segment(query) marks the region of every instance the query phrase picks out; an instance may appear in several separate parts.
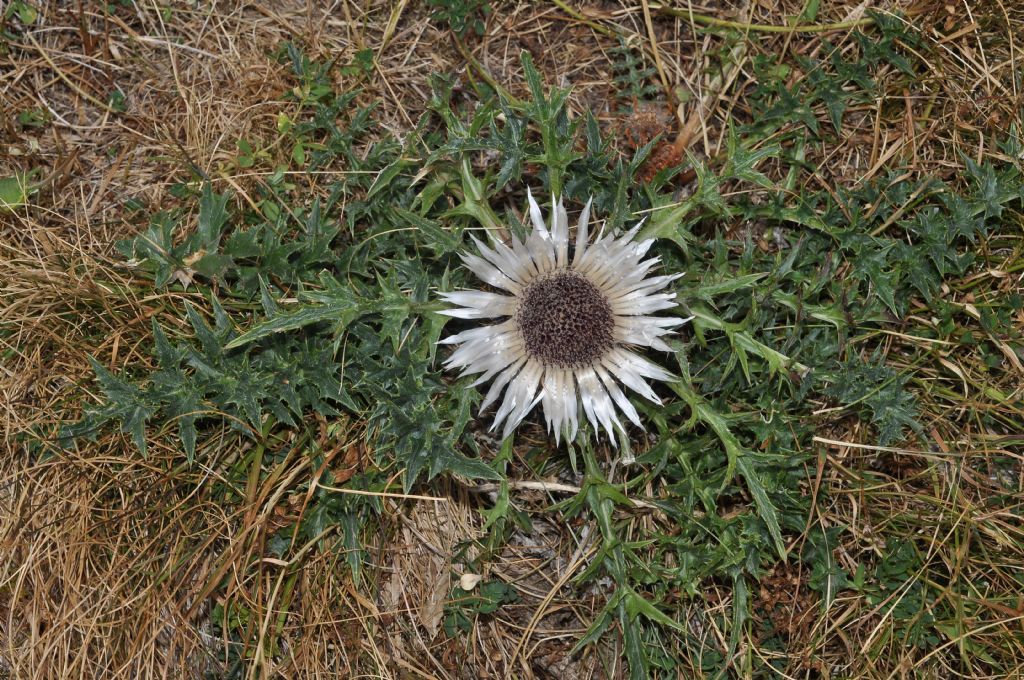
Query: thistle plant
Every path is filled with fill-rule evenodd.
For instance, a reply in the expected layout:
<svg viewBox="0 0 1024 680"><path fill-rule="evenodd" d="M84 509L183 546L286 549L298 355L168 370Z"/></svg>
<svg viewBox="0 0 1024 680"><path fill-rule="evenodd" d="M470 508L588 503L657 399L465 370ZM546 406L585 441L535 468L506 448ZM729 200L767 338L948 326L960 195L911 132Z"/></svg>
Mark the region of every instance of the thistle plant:
<svg viewBox="0 0 1024 680"><path fill-rule="evenodd" d="M505 319L501 323L473 328L444 339L443 344L460 344L445 365L462 369L463 374L481 374L474 385L494 379L480 408L481 412L505 391L491 429L504 425L503 436L507 437L538 402L542 403L545 419L557 442L563 432L570 441L577 437L580 405L595 430L602 426L614 444L616 430L625 435L615 407L637 426L642 427L638 413L618 385L616 380L656 404L661 401L643 379L668 380L671 374L632 351L631 347L649 347L664 351L672 350L661 338L689 319L650 315L675 306L675 293L661 292L682 274L647 276L659 263L660 257L644 258L654 239L634 240L643 222L622 235L600 233L593 244L589 238L590 201L585 205L576 230L575 247L570 258L568 216L562 199L554 199L549 230L537 203L528 191L529 208L533 229L524 242L512 237L511 246L495 240L490 247L474 239L480 255L463 254L463 262L478 278L509 295L474 290L442 293L443 300L459 306L441 313L463 319Z"/></svg>

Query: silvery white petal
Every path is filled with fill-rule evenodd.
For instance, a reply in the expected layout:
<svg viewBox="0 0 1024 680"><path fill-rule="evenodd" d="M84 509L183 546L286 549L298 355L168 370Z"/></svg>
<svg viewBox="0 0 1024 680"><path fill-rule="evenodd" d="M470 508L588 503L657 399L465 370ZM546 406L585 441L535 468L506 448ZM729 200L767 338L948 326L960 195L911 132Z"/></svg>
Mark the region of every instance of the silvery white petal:
<svg viewBox="0 0 1024 680"><path fill-rule="evenodd" d="M527 186L527 194L530 214L535 233L540 234L545 240L549 240L550 236L543 218L541 210L532 195L532 191Z"/></svg>
<svg viewBox="0 0 1024 680"><path fill-rule="evenodd" d="M641 315L672 308L677 306L675 293L664 293L666 294L643 295L637 295L631 294L623 297L611 304L613 313L620 315Z"/></svg>
<svg viewBox="0 0 1024 680"><path fill-rule="evenodd" d="M558 398L561 391L560 379L562 375L562 369L548 367L544 374L542 380L542 405L548 433L554 428L557 446L559 442L561 425L564 417L564 403Z"/></svg>
<svg viewBox="0 0 1024 680"><path fill-rule="evenodd" d="M617 358L622 360L636 371L642 377L649 378L660 381L670 381L675 378L670 373L660 366L650 361L639 355L624 349L617 349L612 352Z"/></svg>
<svg viewBox="0 0 1024 680"><path fill-rule="evenodd" d="M473 370L465 369L462 374L480 373L469 387L475 387L488 381L496 375L521 359L526 358L526 353L521 343L518 345L484 355L477 359L472 366Z"/></svg>
<svg viewBox="0 0 1024 680"><path fill-rule="evenodd" d="M530 251L525 242L520 240L513 235L511 239L511 249L521 268L528 273L528 280L533 280L539 273L536 263L534 261Z"/></svg>
<svg viewBox="0 0 1024 680"><path fill-rule="evenodd" d="M464 319L490 318L513 315L517 304L516 298L502 295L478 291L455 291L453 292L441 293L440 297L445 301L463 307L463 309L456 309L442 310L441 314Z"/></svg>
<svg viewBox="0 0 1024 680"><path fill-rule="evenodd" d="M549 368L545 372L543 380L543 407L549 431L554 430L557 445L561 434L568 426L570 440L574 438L577 427L577 417L578 407L576 399L574 379L572 371L562 368Z"/></svg>
<svg viewBox="0 0 1024 680"><path fill-rule="evenodd" d="M593 200L591 196L588 200L579 218L577 229L576 241L572 267L577 269L581 260L587 249L588 242L589 218Z"/></svg>
<svg viewBox="0 0 1024 680"><path fill-rule="evenodd" d="M655 292L664 288L682 276L682 274L672 274L643 279L635 283L625 283L606 290L610 301L614 302L624 296L633 293L637 293L646 294Z"/></svg>
<svg viewBox="0 0 1024 680"><path fill-rule="evenodd" d="M577 399L577 392L574 372L567 369L563 384L567 421L569 429L567 436L569 441L575 440L578 430L578 419L579 409Z"/></svg>
<svg viewBox="0 0 1024 680"><path fill-rule="evenodd" d="M542 235L535 231L527 237L526 246L537 269L540 274L545 274L555 269L555 255L551 238L548 232Z"/></svg>
<svg viewBox="0 0 1024 680"><path fill-rule="evenodd" d="M518 373L526 361L525 355L511 364L496 377L479 408L482 413L490 404L494 402L501 393L504 388Z"/></svg>
<svg viewBox="0 0 1024 680"><path fill-rule="evenodd" d="M608 371L600 366L595 366L595 371L616 404L632 423L643 429L639 416L634 406L631 404Z"/></svg>
<svg viewBox="0 0 1024 680"><path fill-rule="evenodd" d="M586 367L576 371L580 395L587 417L597 432L599 423L607 432L610 440L616 445L613 425L619 429L623 429L620 422L617 418L610 398L593 368Z"/></svg>
<svg viewBox="0 0 1024 680"><path fill-rule="evenodd" d="M467 253L460 256L464 263L479 279L492 286L506 290L514 294L518 294L522 290L522 286L515 282L503 273L496 267L477 255Z"/></svg>
<svg viewBox="0 0 1024 680"><path fill-rule="evenodd" d="M691 320L693 317L682 318L672 317L640 316L624 316L617 321L617 329L632 332L639 332L646 328L667 329L662 332L672 332L670 330Z"/></svg>
<svg viewBox="0 0 1024 680"><path fill-rule="evenodd" d="M660 404L660 400L650 387L644 380L645 377L663 381L672 379L671 375L656 365L631 352L620 348L616 348L603 358L601 364L606 368L622 383L648 400Z"/></svg>
<svg viewBox="0 0 1024 680"><path fill-rule="evenodd" d="M671 351L670 347L660 340L661 336L674 333L674 328L684 323L683 319L656 317L626 317L626 322L618 324L614 334L617 343L647 346L663 351Z"/></svg>
<svg viewBox="0 0 1024 680"><path fill-rule="evenodd" d="M646 239L646 240L633 244L630 256L638 259L643 257L654 243L654 239ZM636 227L638 228L644 223L642 222Z"/></svg>
<svg viewBox="0 0 1024 680"><path fill-rule="evenodd" d="M500 241L494 241L494 249L497 255L500 256L504 265L502 269L508 272L509 276L517 281L525 284L532 280L536 274L536 269L533 267L528 258L524 259L522 255ZM512 241L514 247L519 242L513 236ZM523 244L519 244L521 248Z"/></svg>
<svg viewBox="0 0 1024 680"><path fill-rule="evenodd" d="M495 419L490 429L494 431L505 421L503 438L506 438L536 403L534 396L544 368L537 362L528 359L522 369L514 378L505 393L504 398L496 414Z"/></svg>
<svg viewBox="0 0 1024 680"><path fill-rule="evenodd" d="M483 258L499 270L500 272L520 286L524 285L528 280L519 276L514 265L511 264L499 251L491 249L471 234L470 236Z"/></svg>
<svg viewBox="0 0 1024 680"><path fill-rule="evenodd" d="M481 360L494 354L498 354L504 357L510 352L520 352L522 345L522 340L518 334L508 333L494 335L486 341L464 343L456 349L445 363L447 369L466 367L462 374L471 374L486 371L486 364L480 364Z"/></svg>
<svg viewBox="0 0 1024 680"><path fill-rule="evenodd" d="M628 289L644 284L648 281L646 277L649 272L660 263L660 258L656 257L641 261L626 257L621 260L621 266L614 269L600 281L595 281L609 297L614 297L618 294L628 292Z"/></svg>
<svg viewBox="0 0 1024 680"><path fill-rule="evenodd" d="M568 263L568 240L569 236L568 225L568 216L561 196L556 203L554 195L552 197L553 212L552 219L552 236L555 253L556 266L560 268L566 267Z"/></svg>
<svg viewBox="0 0 1024 680"><path fill-rule="evenodd" d="M454 344L470 342L487 342L493 337L502 334L516 331L516 327L512 321L506 321L502 323L493 325L476 327L438 341L438 344Z"/></svg>

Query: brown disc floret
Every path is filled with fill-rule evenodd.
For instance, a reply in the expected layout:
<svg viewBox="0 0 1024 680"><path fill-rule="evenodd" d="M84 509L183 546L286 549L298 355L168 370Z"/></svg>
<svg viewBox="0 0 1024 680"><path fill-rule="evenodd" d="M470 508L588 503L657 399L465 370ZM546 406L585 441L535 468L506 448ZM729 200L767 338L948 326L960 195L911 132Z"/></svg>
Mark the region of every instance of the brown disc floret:
<svg viewBox="0 0 1024 680"><path fill-rule="evenodd" d="M596 286L580 273L564 268L538 279L531 283L523 293L516 315L516 320L525 342L527 352L545 364L565 368L586 366L599 358L613 346L614 317L608 300Z"/></svg>

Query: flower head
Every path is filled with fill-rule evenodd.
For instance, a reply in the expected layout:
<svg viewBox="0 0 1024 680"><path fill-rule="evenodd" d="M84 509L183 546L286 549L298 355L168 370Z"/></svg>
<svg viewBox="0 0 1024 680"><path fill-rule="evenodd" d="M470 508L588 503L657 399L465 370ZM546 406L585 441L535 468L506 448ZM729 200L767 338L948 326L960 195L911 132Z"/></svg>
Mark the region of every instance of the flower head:
<svg viewBox="0 0 1024 680"><path fill-rule="evenodd" d="M481 374L474 385L494 379L481 405L481 412L503 395L491 430L504 424L503 437L507 437L538 402L542 404L549 432L553 429L557 442L563 430L570 441L577 436L580 405L596 432L602 426L614 444L614 429L624 430L617 411L642 428L637 411L619 386L619 382L652 402L661 403L645 379L670 380L669 372L632 351L635 346L671 350L661 338L689 319L651 315L675 306L675 294L660 292L682 274L647 276L661 258L643 259L654 240L634 241L641 224L621 235L600 233L592 244L589 239L590 201L580 216L573 249L570 254L568 217L561 199L554 203L549 230L538 205L528 191L529 207L533 230L523 242L513 236L509 246L495 240L490 247L473 238L480 254L463 253L462 260L479 279L507 294L473 290L442 293L442 299L457 306L441 313L463 319L495 319L497 323L465 330L440 342L459 345L445 364L448 368L462 369L462 375Z"/></svg>

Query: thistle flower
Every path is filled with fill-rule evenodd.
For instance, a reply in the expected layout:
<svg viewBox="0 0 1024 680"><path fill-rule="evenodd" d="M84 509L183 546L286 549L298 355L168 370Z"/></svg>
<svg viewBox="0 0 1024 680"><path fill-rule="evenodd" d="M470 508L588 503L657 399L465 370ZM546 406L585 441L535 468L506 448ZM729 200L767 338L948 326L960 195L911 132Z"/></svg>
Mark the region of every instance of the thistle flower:
<svg viewBox="0 0 1024 680"><path fill-rule="evenodd" d="M549 433L553 429L557 443L563 431L571 442L578 432L580 406L597 433L602 426L614 444L613 428L624 431L615 406L635 425L642 427L637 411L619 386L619 382L654 403L661 402L644 378L666 381L672 377L667 371L632 351L632 347L649 347L667 352L671 349L661 338L689 319L650 315L676 306L674 293L659 292L682 274L646 277L661 258L642 259L654 240L633 241L643 222L622 235L600 233L592 244L588 237L590 201L580 215L574 248L570 254L568 217L561 198L553 206L550 231L533 196L527 192L533 230L523 243L513 236L510 246L495 240L490 247L473 238L480 254L464 253L461 260L482 281L508 294L472 290L441 293L442 300L458 306L441 313L463 319L496 319L496 324L467 329L440 342L459 345L444 366L462 370L461 375L481 374L474 386L494 379L480 407L481 412L503 395L491 431L504 424L503 437L507 437L539 401L542 405Z"/></svg>

